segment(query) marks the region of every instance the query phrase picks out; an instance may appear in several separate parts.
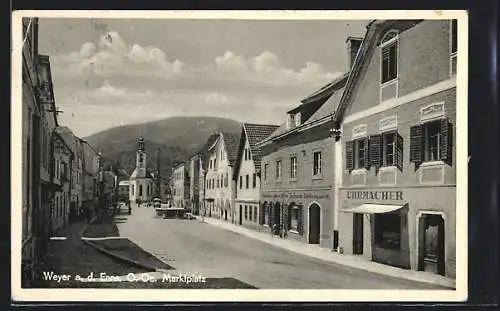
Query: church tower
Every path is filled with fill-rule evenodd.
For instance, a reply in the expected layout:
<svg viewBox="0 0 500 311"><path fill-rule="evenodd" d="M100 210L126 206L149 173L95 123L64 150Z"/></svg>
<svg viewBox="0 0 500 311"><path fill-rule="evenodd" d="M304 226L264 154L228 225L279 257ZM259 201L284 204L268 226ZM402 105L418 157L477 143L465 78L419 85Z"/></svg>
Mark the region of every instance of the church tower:
<svg viewBox="0 0 500 311"><path fill-rule="evenodd" d="M147 157L144 146L144 138L141 136L138 140L138 147L136 153L136 162L137 176L140 177L146 177L147 160L146 156Z"/></svg>
<svg viewBox="0 0 500 311"><path fill-rule="evenodd" d="M147 202L153 199L154 182L153 177L147 169L147 155L145 149L144 139L141 135L137 141L136 160L136 165L135 169L130 177L129 181L130 189L129 195L130 201L135 202Z"/></svg>

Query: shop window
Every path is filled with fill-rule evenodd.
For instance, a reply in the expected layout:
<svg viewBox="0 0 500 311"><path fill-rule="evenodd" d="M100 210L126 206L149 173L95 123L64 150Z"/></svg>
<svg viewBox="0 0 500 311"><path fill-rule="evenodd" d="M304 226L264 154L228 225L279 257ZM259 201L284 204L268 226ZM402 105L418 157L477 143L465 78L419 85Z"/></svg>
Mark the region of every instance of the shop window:
<svg viewBox="0 0 500 311"><path fill-rule="evenodd" d="M270 208L267 202L264 202L264 215L263 224L268 225L270 222Z"/></svg>
<svg viewBox="0 0 500 311"><path fill-rule="evenodd" d="M296 179L297 173L297 156L296 158L295 156L290 158L290 178L295 179Z"/></svg>
<svg viewBox="0 0 500 311"><path fill-rule="evenodd" d="M275 173L276 180L281 180L282 168L282 162L283 161L279 160L277 161L276 162L276 175Z"/></svg>
<svg viewBox="0 0 500 311"><path fill-rule="evenodd" d="M253 207L254 211L254 222L257 222L258 218L258 215L257 206L255 206Z"/></svg>
<svg viewBox="0 0 500 311"><path fill-rule="evenodd" d="M290 214L290 230L293 231L298 231L299 213L299 209L297 206L293 206L291 209Z"/></svg>
<svg viewBox="0 0 500 311"><path fill-rule="evenodd" d="M322 172L322 155L321 151L317 151L313 153L313 176L321 176Z"/></svg>
<svg viewBox="0 0 500 311"><path fill-rule="evenodd" d="M248 207L246 204L244 207L244 219L247 220L248 218Z"/></svg>
<svg viewBox="0 0 500 311"><path fill-rule="evenodd" d="M252 206L248 206L249 210L249 220L252 221L253 219Z"/></svg>
<svg viewBox="0 0 500 311"><path fill-rule="evenodd" d="M397 131L390 131L379 135L374 135L370 136L369 141L369 158L370 166L375 166L377 169L381 167L388 167L393 166L397 167L401 172L403 168L403 138L399 135Z"/></svg>
<svg viewBox="0 0 500 311"><path fill-rule="evenodd" d="M374 225L375 237L374 241L375 245L382 248L393 249L400 249L401 231L401 215L398 213L388 213L386 214L378 214L374 215Z"/></svg>
<svg viewBox="0 0 500 311"><path fill-rule="evenodd" d="M397 32L391 31L382 39L381 55L381 82L384 83L388 82L397 78L398 74L398 61L397 63L398 45Z"/></svg>
<svg viewBox="0 0 500 311"><path fill-rule="evenodd" d="M446 117L442 119L436 120L413 126L410 129L410 162L414 162L417 168L422 163L427 162L442 161L450 166L452 159L452 144L453 126Z"/></svg>
<svg viewBox="0 0 500 311"><path fill-rule="evenodd" d="M253 188L256 188L256 173L253 173L252 184Z"/></svg>

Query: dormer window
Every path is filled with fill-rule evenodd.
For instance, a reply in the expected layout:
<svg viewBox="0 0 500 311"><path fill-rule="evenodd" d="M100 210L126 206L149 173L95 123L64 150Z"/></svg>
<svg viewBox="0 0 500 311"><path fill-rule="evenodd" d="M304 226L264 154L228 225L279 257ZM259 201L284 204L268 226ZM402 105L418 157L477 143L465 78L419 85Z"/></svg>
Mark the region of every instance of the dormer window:
<svg viewBox="0 0 500 311"><path fill-rule="evenodd" d="M300 126L301 122L301 116L300 111L298 114L297 112L294 116L294 126Z"/></svg>

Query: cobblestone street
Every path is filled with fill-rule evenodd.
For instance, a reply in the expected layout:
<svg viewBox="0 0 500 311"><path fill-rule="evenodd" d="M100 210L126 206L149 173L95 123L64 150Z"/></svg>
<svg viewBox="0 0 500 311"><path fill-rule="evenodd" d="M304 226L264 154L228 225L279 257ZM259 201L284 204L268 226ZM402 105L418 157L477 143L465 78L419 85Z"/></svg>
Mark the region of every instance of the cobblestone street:
<svg viewBox="0 0 500 311"><path fill-rule="evenodd" d="M144 207L139 208L134 206L131 216L121 214L118 228L122 237L126 237L166 262L180 272L203 275L207 277L232 277L262 289L296 289L300 288L307 289L321 288L327 289L443 289L437 286L409 281L368 272L320 260L281 249L251 238L221 229L206 223L202 223L196 220L184 220L155 218L153 209Z"/></svg>

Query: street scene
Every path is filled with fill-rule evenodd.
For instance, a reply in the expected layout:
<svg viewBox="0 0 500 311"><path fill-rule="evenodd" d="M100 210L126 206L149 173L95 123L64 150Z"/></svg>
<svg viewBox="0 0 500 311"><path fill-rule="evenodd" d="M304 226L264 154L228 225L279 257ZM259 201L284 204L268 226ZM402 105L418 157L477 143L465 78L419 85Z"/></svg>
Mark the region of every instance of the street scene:
<svg viewBox="0 0 500 311"><path fill-rule="evenodd" d="M22 177L22 209L21 287L26 288L240 289L332 289L455 290L457 275L457 179L457 98L457 19L323 20L124 19L23 17L22 24L22 157L19 171Z"/></svg>

